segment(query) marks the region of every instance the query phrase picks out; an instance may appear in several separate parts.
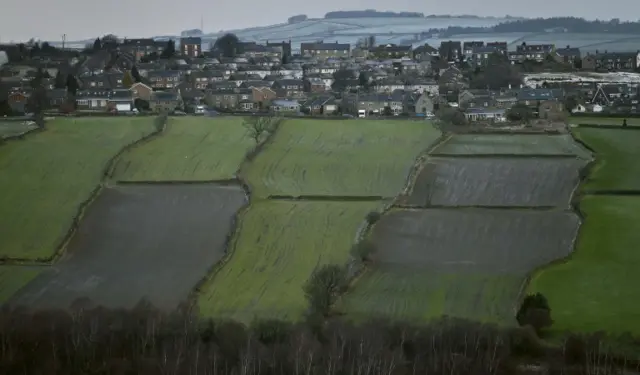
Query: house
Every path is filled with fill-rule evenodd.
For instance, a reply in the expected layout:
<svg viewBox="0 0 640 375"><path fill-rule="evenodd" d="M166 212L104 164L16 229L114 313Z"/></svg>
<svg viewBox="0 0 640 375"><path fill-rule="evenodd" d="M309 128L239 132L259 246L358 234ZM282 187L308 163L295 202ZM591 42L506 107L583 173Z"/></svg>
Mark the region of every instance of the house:
<svg viewBox="0 0 640 375"><path fill-rule="evenodd" d="M462 53L465 55L471 54L474 49L478 48L485 47L484 41L467 41L469 42L464 42L462 48Z"/></svg>
<svg viewBox="0 0 640 375"><path fill-rule="evenodd" d="M67 90L65 89L53 89L51 90L47 90L47 97L49 101L49 107L52 108L58 108L66 102L67 98Z"/></svg>
<svg viewBox="0 0 640 375"><path fill-rule="evenodd" d="M202 53L202 39L199 37L188 37L180 39L180 53L185 56L192 57L199 57Z"/></svg>
<svg viewBox="0 0 640 375"><path fill-rule="evenodd" d="M275 113L300 113L300 105L297 101L277 99L272 102L270 106L270 110Z"/></svg>
<svg viewBox="0 0 640 375"><path fill-rule="evenodd" d="M622 98L623 96L627 96L626 91L622 86L613 84L608 85L598 85L594 94L591 100L591 104L598 104L602 106L610 106L618 99Z"/></svg>
<svg viewBox="0 0 640 375"><path fill-rule="evenodd" d="M469 108L483 108L494 107L496 103L494 99L495 93L491 91L487 90L463 90L459 93L457 102L458 102L460 108L464 109Z"/></svg>
<svg viewBox="0 0 640 375"><path fill-rule="evenodd" d="M437 56L438 56L438 51L436 48L432 47L427 44L423 44L425 45L420 46L412 50L413 55L413 59L416 61L428 61L430 62L432 57Z"/></svg>
<svg viewBox="0 0 640 375"><path fill-rule="evenodd" d="M192 83L188 82L182 82L177 88L178 91L186 107L187 106L192 107L203 104L206 97L206 95L204 91L195 87Z"/></svg>
<svg viewBox="0 0 640 375"><path fill-rule="evenodd" d="M110 89L92 89L90 90L80 90L76 92L76 106L77 110L82 111L107 111L107 104L109 100L111 91Z"/></svg>
<svg viewBox="0 0 640 375"><path fill-rule="evenodd" d="M304 83L302 80L290 79L281 79L275 81L272 88L277 94L279 98L299 98L304 96Z"/></svg>
<svg viewBox="0 0 640 375"><path fill-rule="evenodd" d="M151 38L141 38L139 39L124 39L122 43L118 48L122 51L126 51L131 52L137 62L144 56L154 54L152 53L161 54L166 47L166 42L157 42Z"/></svg>
<svg viewBox="0 0 640 375"><path fill-rule="evenodd" d="M465 57L467 62L472 66L485 66L489 64L490 58L492 54L500 52L494 47L488 46L481 46L479 47L473 47L465 52Z"/></svg>
<svg viewBox="0 0 640 375"><path fill-rule="evenodd" d="M351 48L350 44L341 44L337 42L333 43L324 43L301 43L301 54L304 56L309 56L322 58L339 57L349 57Z"/></svg>
<svg viewBox="0 0 640 375"><path fill-rule="evenodd" d="M508 43L506 42L489 42L485 44L488 47L494 48L497 52L505 56L508 52Z"/></svg>
<svg viewBox="0 0 640 375"><path fill-rule="evenodd" d="M280 57L286 56L289 57L292 55L291 50L292 52L291 45L291 40L287 41L289 42L281 41L283 42L271 42L267 41L265 46L275 48L279 51Z"/></svg>
<svg viewBox="0 0 640 375"><path fill-rule="evenodd" d="M151 87L143 83L139 82L138 83L134 83L129 89L132 93L133 99L139 99L147 101L150 101L153 90Z"/></svg>
<svg viewBox="0 0 640 375"><path fill-rule="evenodd" d="M434 113L435 105L434 107L434 102L433 98L429 95L425 94L422 94L417 100L415 104L415 113L425 114L430 114Z"/></svg>
<svg viewBox="0 0 640 375"><path fill-rule="evenodd" d="M404 45L386 44L370 48L369 53L377 58L383 59L388 58L404 58L402 57L411 58L412 56L412 45Z"/></svg>
<svg viewBox="0 0 640 375"><path fill-rule="evenodd" d="M157 71L152 71L148 72L147 78L150 83L150 86L154 89L161 89L161 90L173 88L179 84L181 80L181 73L176 70L161 70Z"/></svg>
<svg viewBox="0 0 640 375"><path fill-rule="evenodd" d="M451 66L445 70L441 73L438 81L439 87L439 91L458 90L465 89L469 87L469 83L465 80L464 76L460 70L454 66Z"/></svg>
<svg viewBox="0 0 640 375"><path fill-rule="evenodd" d="M309 113L313 115L331 114L337 112L337 105L335 101L335 97L331 95L321 95L309 99L304 102L301 106L302 110Z"/></svg>
<svg viewBox="0 0 640 375"><path fill-rule="evenodd" d="M564 93L562 89L522 89L517 93L518 100L518 104L523 104L529 107L537 114L542 118L547 116L549 113L560 112L564 110L563 100L564 98Z"/></svg>
<svg viewBox="0 0 640 375"><path fill-rule="evenodd" d="M271 101L277 98L277 93L269 87L251 87L252 97L252 101L257 104L259 109L267 108Z"/></svg>
<svg viewBox="0 0 640 375"><path fill-rule="evenodd" d="M150 110L157 113L172 112L181 107L181 98L179 92L165 91L161 92L157 91L152 93L151 99L149 103Z"/></svg>
<svg viewBox="0 0 640 375"><path fill-rule="evenodd" d="M579 48L572 48L569 46L564 47L566 48L556 49L555 53L553 56L556 61L561 63L570 64L574 64L575 61L581 60L581 53Z"/></svg>
<svg viewBox="0 0 640 375"><path fill-rule="evenodd" d="M343 107L347 113L357 114L359 111L363 110L368 114L382 114L387 106L390 108L392 112L398 114L404 111L404 90L396 90L390 93L378 93L362 94L345 96L343 99Z"/></svg>
<svg viewBox="0 0 640 375"><path fill-rule="evenodd" d="M479 121L506 122L506 113L504 109L480 108L470 108L463 112L468 121L472 122Z"/></svg>
<svg viewBox="0 0 640 375"><path fill-rule="evenodd" d="M23 90L18 90L8 93L7 100L9 105L14 113L25 113L27 108L26 107L29 97L28 93Z"/></svg>
<svg viewBox="0 0 640 375"><path fill-rule="evenodd" d="M498 108L508 109L510 108L517 103L518 99L516 94L512 93L504 93L494 97L494 105Z"/></svg>
<svg viewBox="0 0 640 375"><path fill-rule="evenodd" d="M529 60L542 61L550 54L554 54L555 50L555 44L528 44L524 42L516 47L516 52L521 53L524 57L524 59Z"/></svg>
<svg viewBox="0 0 640 375"><path fill-rule="evenodd" d="M218 109L235 109L238 104L239 100L238 95L235 91L223 90L207 90L205 101L208 106Z"/></svg>
<svg viewBox="0 0 640 375"><path fill-rule="evenodd" d="M134 100L132 91L128 89L122 89L118 90L113 90L110 95L107 102L107 111L126 112L130 112L134 107Z"/></svg>
<svg viewBox="0 0 640 375"><path fill-rule="evenodd" d="M274 46L268 46L256 44L251 44L249 45L245 45L242 50L244 56L248 58L267 57L272 57L282 59L283 51L282 47Z"/></svg>
<svg viewBox="0 0 640 375"><path fill-rule="evenodd" d="M323 80L318 78L308 78L303 81L304 83L304 90L305 92L316 93L322 93L326 91L327 90L327 86Z"/></svg>
<svg viewBox="0 0 640 375"><path fill-rule="evenodd" d="M440 58L445 61L458 61L463 54L462 47L462 43L459 41L443 41L440 46L439 51Z"/></svg>
<svg viewBox="0 0 640 375"><path fill-rule="evenodd" d="M221 71L211 70L204 70L200 71L196 71L192 72L189 78L194 84L196 88L203 89L207 88L209 85L211 83L224 80L224 75Z"/></svg>
<svg viewBox="0 0 640 375"><path fill-rule="evenodd" d="M583 58L582 63L582 69L587 70L591 70L604 72L619 71L634 71L640 67L640 52L614 53L608 53L606 52L602 54L597 51L595 55L588 55Z"/></svg>

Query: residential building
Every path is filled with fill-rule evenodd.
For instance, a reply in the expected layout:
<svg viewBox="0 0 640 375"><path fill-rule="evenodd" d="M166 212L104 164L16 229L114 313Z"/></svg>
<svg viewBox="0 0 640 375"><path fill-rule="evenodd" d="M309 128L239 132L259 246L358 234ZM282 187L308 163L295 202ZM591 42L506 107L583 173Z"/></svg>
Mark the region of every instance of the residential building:
<svg viewBox="0 0 640 375"><path fill-rule="evenodd" d="M484 41L467 41L469 42L464 42L462 48L462 54L467 55L471 54L474 49L478 48L485 47Z"/></svg>
<svg viewBox="0 0 640 375"><path fill-rule="evenodd" d="M280 99L277 99L272 102L270 106L270 110L275 113L296 113L300 112L300 104L296 101Z"/></svg>
<svg viewBox="0 0 640 375"><path fill-rule="evenodd" d="M597 50L595 55L588 55L583 58L582 63L582 69L606 72L613 71L636 71L640 66L640 52L614 53L598 53Z"/></svg>
<svg viewBox="0 0 640 375"><path fill-rule="evenodd" d="M350 44L342 44L337 42L333 43L325 43L322 42L318 43L301 43L301 54L304 56L312 56L321 58L340 57L349 57L351 48Z"/></svg>
<svg viewBox="0 0 640 375"><path fill-rule="evenodd" d="M480 46L478 47L472 47L465 51L465 60L472 66L484 66L488 65L492 54L500 52L494 47L488 46Z"/></svg>
<svg viewBox="0 0 640 375"><path fill-rule="evenodd" d="M412 57L412 45L406 45L384 44L386 45L381 45L369 48L369 54L377 58L401 58L405 57L410 58Z"/></svg>
<svg viewBox="0 0 640 375"><path fill-rule="evenodd" d="M550 54L555 53L555 45L551 44L528 44L524 42L516 47L516 52L523 55L525 60L529 60L542 61Z"/></svg>
<svg viewBox="0 0 640 375"><path fill-rule="evenodd" d="M148 72L147 77L150 83L150 86L154 89L170 89L176 87L181 81L181 73L176 70L161 70L157 71L152 71Z"/></svg>
<svg viewBox="0 0 640 375"><path fill-rule="evenodd" d="M459 41L443 41L440 46L439 51L440 58L445 61L457 61L461 58L463 54L462 47L462 43Z"/></svg>
<svg viewBox="0 0 640 375"><path fill-rule="evenodd" d="M566 48L556 49L554 57L556 61L561 63L572 64L576 61L581 60L581 53L579 48L573 48L569 46L564 47Z"/></svg>
<svg viewBox="0 0 640 375"><path fill-rule="evenodd" d="M149 103L151 111L158 113L168 112L172 112L181 107L181 98L179 92L169 91L157 91L152 93L151 99Z"/></svg>
<svg viewBox="0 0 640 375"><path fill-rule="evenodd" d="M150 101L153 90L151 87L143 83L139 82L134 84L130 87L130 91L132 92L133 99L139 99L147 101Z"/></svg>
<svg viewBox="0 0 640 375"><path fill-rule="evenodd" d="M166 42L157 42L151 38L141 38L139 39L124 39L122 43L118 48L122 51L126 51L131 52L137 62L144 56L154 53L161 54L164 50L166 46Z"/></svg>
<svg viewBox="0 0 640 375"><path fill-rule="evenodd" d="M468 121L472 122L479 121L506 122L506 111L503 109L481 108L470 108L463 112Z"/></svg>
<svg viewBox="0 0 640 375"><path fill-rule="evenodd" d="M300 80L292 79L281 79L275 81L272 88L277 94L279 98L299 98L304 96L304 81Z"/></svg>
<svg viewBox="0 0 640 375"><path fill-rule="evenodd" d="M197 57L202 55L202 39L199 37L187 37L180 39L180 54L190 57Z"/></svg>
<svg viewBox="0 0 640 375"><path fill-rule="evenodd" d="M485 46L495 48L495 50L505 56L508 52L508 43L506 42L489 42L485 44L487 45Z"/></svg>

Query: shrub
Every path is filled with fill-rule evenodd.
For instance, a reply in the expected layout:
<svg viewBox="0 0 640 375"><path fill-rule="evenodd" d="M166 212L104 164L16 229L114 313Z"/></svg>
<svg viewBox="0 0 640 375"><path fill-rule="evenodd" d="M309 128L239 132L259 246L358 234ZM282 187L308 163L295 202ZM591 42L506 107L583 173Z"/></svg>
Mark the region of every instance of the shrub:
<svg viewBox="0 0 640 375"><path fill-rule="evenodd" d="M291 333L292 327L290 323L281 320L273 319L267 319L265 320L255 320L251 325L250 330L258 340L264 344L269 345L275 343L282 343L287 340Z"/></svg>
<svg viewBox="0 0 640 375"><path fill-rule="evenodd" d="M348 283L346 270L342 267L337 265L325 265L313 272L310 278L306 283L303 288L312 313L318 313L327 316L336 299L346 288Z"/></svg>
<svg viewBox="0 0 640 375"><path fill-rule="evenodd" d="M381 218L381 214L378 212L376 211L372 211L367 214L366 219L369 224L375 224Z"/></svg>
<svg viewBox="0 0 640 375"><path fill-rule="evenodd" d="M530 325L539 334L543 328L551 327L553 321L551 318L551 310L545 296L540 293L534 293L526 296L521 305L517 313L516 318L520 326Z"/></svg>
<svg viewBox="0 0 640 375"><path fill-rule="evenodd" d="M367 240L363 240L353 245L351 249L351 255L360 260L363 261L369 260L371 255L376 252L376 247L371 241Z"/></svg>

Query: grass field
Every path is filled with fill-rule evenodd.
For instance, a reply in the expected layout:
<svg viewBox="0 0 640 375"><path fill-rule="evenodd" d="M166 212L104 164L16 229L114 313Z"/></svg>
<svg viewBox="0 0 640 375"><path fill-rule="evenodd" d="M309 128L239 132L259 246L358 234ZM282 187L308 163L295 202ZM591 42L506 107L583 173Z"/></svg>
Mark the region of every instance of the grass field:
<svg viewBox="0 0 640 375"><path fill-rule="evenodd" d="M47 124L47 130L29 137L26 141L10 142L0 147L0 237L2 241L0 248L0 257L28 259L39 259L52 257L69 229L81 203L87 199L100 182L104 168L110 158L128 144L152 132L154 128L152 118L133 118L121 119L102 118L96 119L84 118L80 119L57 119Z"/></svg>
<svg viewBox="0 0 640 375"><path fill-rule="evenodd" d="M4 122L0 120L0 138L3 138L18 135L34 129L37 127L34 123L27 125L26 122L18 121L6 121Z"/></svg>
<svg viewBox="0 0 640 375"><path fill-rule="evenodd" d="M19 290L36 277L41 271L41 267L17 266L12 265L8 266L4 265L0 267L0 304L4 303L10 298Z"/></svg>
<svg viewBox="0 0 640 375"><path fill-rule="evenodd" d="M529 155L552 156L563 156L574 155L586 159L590 159L590 153L575 142L570 135L507 135L485 134L481 135L463 134L454 135L433 150L431 154L436 156L441 155L463 156L470 155Z"/></svg>
<svg viewBox="0 0 640 375"><path fill-rule="evenodd" d="M623 122L623 118L592 117L584 117L581 116L577 117L572 117L569 119L569 123L578 125L582 124L610 126L621 126ZM640 118L634 117L636 118L626 118L628 126L640 126Z"/></svg>
<svg viewBox="0 0 640 375"><path fill-rule="evenodd" d="M248 170L248 177L254 188L253 192L254 196L262 197L275 194L290 195L332 195L355 196L362 195L391 197L397 195L405 184L407 176L416 157L436 140L441 134L426 122L396 121L346 121L288 120L281 127L273 140L251 164Z"/></svg>
<svg viewBox="0 0 640 375"><path fill-rule="evenodd" d="M251 205L241 218L239 236L234 252L217 274L205 285L199 298L200 313L206 317L231 318L248 324L255 316L296 320L301 317L307 306L302 287L315 268L324 264L344 264L348 261L350 247L353 242L356 231L367 213L378 208L376 203L262 201Z"/></svg>
<svg viewBox="0 0 640 375"><path fill-rule="evenodd" d="M640 190L640 146L640 131L612 129L580 128L573 129L574 135L596 151L596 164L592 169L588 179L582 186L583 191L614 190Z"/></svg>
<svg viewBox="0 0 640 375"><path fill-rule="evenodd" d="M247 151L253 146L254 142L247 134L247 130L243 127L241 118L174 117L169 119L168 127L165 133L160 137L129 151L120 158L113 175L114 179L124 181L205 181L229 179L234 177Z"/></svg>
<svg viewBox="0 0 640 375"><path fill-rule="evenodd" d="M585 332L604 331L615 334L627 331L636 335L640 334L640 275L640 253L638 249L640 234L638 227L640 220L640 198L627 196L585 196L581 203L581 209L586 213L586 219L581 227L576 250L568 261L546 268L534 276L529 287L529 292L541 292L548 298L552 311L554 322L552 329L559 332L567 331Z"/></svg>
<svg viewBox="0 0 640 375"><path fill-rule="evenodd" d="M357 320L371 318L374 314L395 319L423 322L446 315L486 322L509 324L514 322L513 307L516 303L523 279L519 276L507 275L445 273L436 268L404 267L382 265L374 267L363 275L357 282L357 286L344 297L338 305L338 309L346 313L349 318Z"/></svg>

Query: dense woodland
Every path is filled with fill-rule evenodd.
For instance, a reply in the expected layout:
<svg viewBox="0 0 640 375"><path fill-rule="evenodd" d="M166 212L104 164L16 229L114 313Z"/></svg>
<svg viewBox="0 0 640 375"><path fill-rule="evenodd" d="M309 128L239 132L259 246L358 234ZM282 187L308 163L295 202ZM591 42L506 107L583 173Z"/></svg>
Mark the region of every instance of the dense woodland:
<svg viewBox="0 0 640 375"><path fill-rule="evenodd" d="M606 351L597 337L583 338L575 336L569 339L561 349L540 345L533 330L525 328L506 329L459 320L447 319L425 327L384 321L374 321L356 326L334 318L318 320L309 319L296 325L280 321L256 321L248 327L229 321L199 321L185 308L173 314L162 314L145 301L129 311L91 307L90 301L76 301L71 311L44 311L33 313L22 309L4 310L0 313L0 374L11 374L307 374L335 375L340 374L441 374L456 375L524 373L517 370L527 366L544 366L552 374L613 374L622 366L632 367L633 363L616 358Z"/></svg>

